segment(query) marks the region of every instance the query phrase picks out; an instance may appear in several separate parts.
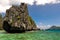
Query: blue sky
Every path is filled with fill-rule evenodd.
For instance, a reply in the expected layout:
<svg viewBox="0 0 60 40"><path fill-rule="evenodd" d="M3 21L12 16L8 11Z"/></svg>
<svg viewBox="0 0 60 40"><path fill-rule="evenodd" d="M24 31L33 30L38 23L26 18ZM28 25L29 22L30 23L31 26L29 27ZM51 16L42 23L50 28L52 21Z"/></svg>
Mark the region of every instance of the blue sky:
<svg viewBox="0 0 60 40"><path fill-rule="evenodd" d="M60 25L60 4L47 4L45 5L34 5L30 6L29 4L28 8L30 16L32 16L32 17L35 21L37 24L41 22L42 23L48 25Z"/></svg>

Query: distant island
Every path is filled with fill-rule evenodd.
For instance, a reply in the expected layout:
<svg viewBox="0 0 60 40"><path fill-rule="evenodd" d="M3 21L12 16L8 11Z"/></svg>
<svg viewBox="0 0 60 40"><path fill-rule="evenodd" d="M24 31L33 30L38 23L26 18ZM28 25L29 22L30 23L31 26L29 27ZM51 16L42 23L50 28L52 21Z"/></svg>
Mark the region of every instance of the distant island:
<svg viewBox="0 0 60 40"><path fill-rule="evenodd" d="M60 31L60 26L53 26L50 28L45 30L49 31L47 30L54 31Z"/></svg>

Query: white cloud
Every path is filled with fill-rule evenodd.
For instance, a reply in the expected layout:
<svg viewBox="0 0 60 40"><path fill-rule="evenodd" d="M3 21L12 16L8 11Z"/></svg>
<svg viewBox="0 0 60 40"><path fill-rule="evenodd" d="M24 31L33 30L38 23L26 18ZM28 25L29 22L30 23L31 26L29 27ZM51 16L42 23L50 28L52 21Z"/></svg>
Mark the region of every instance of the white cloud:
<svg viewBox="0 0 60 40"><path fill-rule="evenodd" d="M9 5L9 0L0 0L0 5Z"/></svg>
<svg viewBox="0 0 60 40"><path fill-rule="evenodd" d="M60 0L4 0L0 0L0 12L6 11L6 9L7 9L12 5L21 5L19 4L23 2L31 5L33 5L35 1L36 1L36 5L45 5L47 2L47 4L52 3L50 4L60 3Z"/></svg>
<svg viewBox="0 0 60 40"><path fill-rule="evenodd" d="M10 0L10 4L13 5L20 5L20 3L26 3L32 5L33 5L34 0Z"/></svg>
<svg viewBox="0 0 60 40"><path fill-rule="evenodd" d="M44 24L40 22L41 23L37 24L37 27L41 29L42 30L48 29L52 26L50 25L44 25Z"/></svg>
<svg viewBox="0 0 60 40"><path fill-rule="evenodd" d="M52 3L50 4L60 3L60 0L36 0L37 3L35 4L40 5L45 5L47 2L47 4Z"/></svg>
<svg viewBox="0 0 60 40"><path fill-rule="evenodd" d="M0 12L6 12L6 9L8 9L12 6L6 6L0 5Z"/></svg>
<svg viewBox="0 0 60 40"><path fill-rule="evenodd" d="M19 4L23 2L31 5L33 5L34 0L0 0L0 12L5 12L6 10L7 9L11 7L11 5L21 5Z"/></svg>
<svg viewBox="0 0 60 40"><path fill-rule="evenodd" d="M6 12L6 9L9 9L10 7L9 3L10 5L9 0L0 0L0 12Z"/></svg>

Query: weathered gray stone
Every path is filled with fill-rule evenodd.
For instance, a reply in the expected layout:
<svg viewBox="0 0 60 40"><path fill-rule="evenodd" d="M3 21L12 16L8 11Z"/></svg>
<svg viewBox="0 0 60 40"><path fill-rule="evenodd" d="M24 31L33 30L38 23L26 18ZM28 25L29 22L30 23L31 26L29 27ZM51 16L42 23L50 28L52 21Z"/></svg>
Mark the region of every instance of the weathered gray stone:
<svg viewBox="0 0 60 40"><path fill-rule="evenodd" d="M20 32L21 29L21 31L26 30L24 31L29 30L37 29L36 24L35 23L29 15L28 11L27 4L23 3L22 2L20 6L12 6L10 9L6 10L6 15L4 19L4 21L6 21L10 26L10 31L11 29L14 30L15 30L15 33L17 28ZM8 26L4 28L6 28L9 27L9 26L5 25ZM3 26L4 27L5 23ZM8 28L8 30L9 30L9 29ZM14 31L12 31L12 32L13 32Z"/></svg>

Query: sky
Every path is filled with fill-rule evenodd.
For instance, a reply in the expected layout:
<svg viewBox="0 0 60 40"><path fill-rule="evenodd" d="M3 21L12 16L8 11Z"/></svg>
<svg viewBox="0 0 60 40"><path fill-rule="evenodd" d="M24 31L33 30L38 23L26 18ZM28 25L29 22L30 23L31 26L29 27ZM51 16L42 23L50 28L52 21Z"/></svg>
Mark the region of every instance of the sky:
<svg viewBox="0 0 60 40"><path fill-rule="evenodd" d="M60 0L0 0L0 13L4 13L5 13L7 8L8 9L13 5L17 5L15 6L21 5L19 4L23 2L27 4L28 4L29 15L30 15L35 22L39 28L43 29L47 29L51 27L51 25L55 25L60 26ZM2 14L2 15L3 15L4 14Z"/></svg>

